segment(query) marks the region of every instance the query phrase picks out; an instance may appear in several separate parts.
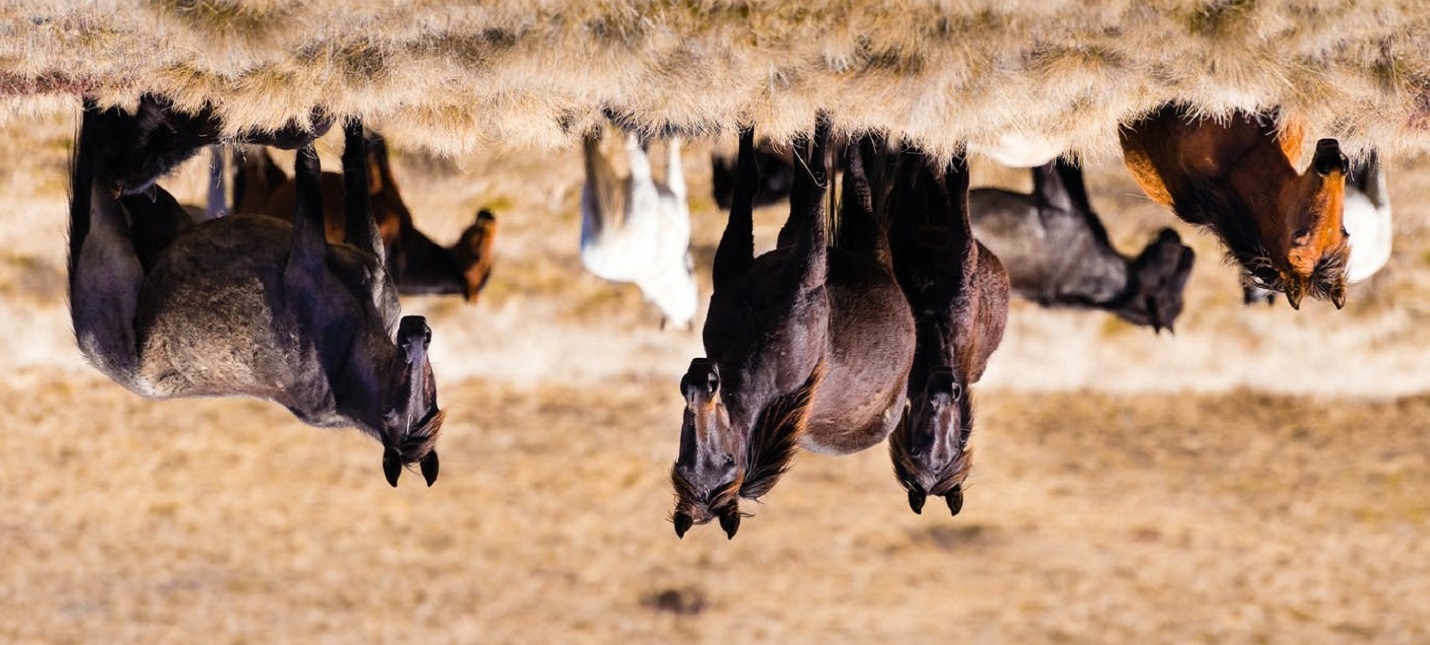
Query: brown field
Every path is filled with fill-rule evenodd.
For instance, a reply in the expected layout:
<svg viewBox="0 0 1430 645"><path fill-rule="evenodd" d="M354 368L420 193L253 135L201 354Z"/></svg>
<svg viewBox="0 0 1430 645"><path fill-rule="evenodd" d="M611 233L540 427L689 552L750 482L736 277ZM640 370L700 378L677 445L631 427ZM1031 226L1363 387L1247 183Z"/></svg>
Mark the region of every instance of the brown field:
<svg viewBox="0 0 1430 645"><path fill-rule="evenodd" d="M1430 11L1391 5L1240 3L1002 3L960 4L971 42L934 47L922 10L899 13L892 3L795 10L786 3L593 3L563 12L514 2L467 10L405 5L338 18L338 4L153 2L115 16L107 3L12 3L0 15L0 188L8 210L0 219L0 397L0 629L0 642L917 643L1430 642L1430 215L1430 164L1412 154L1430 141L1414 117L1430 74ZM681 403L675 383L700 346L698 331L664 330L633 286L608 284L583 272L577 255L580 155L566 144L601 104L630 108L642 121L724 126L741 117L793 131L839 87L877 98L835 110L843 127L898 124L936 144L1008 129L1064 133L1088 159L1091 197L1123 252L1136 251L1158 227L1174 224L1199 255L1176 336L1156 336L1100 313L1052 311L1016 301L1004 342L979 388L975 469L964 512L951 519L937 502L912 515L882 449L841 458L805 454L731 541L709 526L676 540L667 517ZM404 301L406 311L429 316L446 423L441 480L430 490L409 474L395 491L382 480L379 446L356 432L308 429L276 405L243 399L151 402L130 394L85 365L74 346L64 299L66 164L80 87L120 102L152 87L195 101L222 96L238 127L273 122L318 102L363 114L396 134L395 171L421 228L447 243L484 204L502 219L497 270L480 306L424 297ZM1116 120L1181 91L1211 110L1279 102L1303 108L1319 132L1397 152L1389 170L1398 244L1389 266L1337 313L1328 303L1247 308L1218 246L1143 198L1108 146ZM706 272L724 220L708 196L707 150L728 141L698 141L686 151L698 266ZM1023 173L978 164L974 182L1027 187ZM182 197L198 199L203 168L193 164L166 184ZM777 206L757 213L757 232L767 247L783 216ZM680 61L729 71L699 82ZM587 70L551 62L580 53L592 60ZM1072 80L1039 94L1060 69ZM921 113L915 106L946 98L945 108Z"/></svg>

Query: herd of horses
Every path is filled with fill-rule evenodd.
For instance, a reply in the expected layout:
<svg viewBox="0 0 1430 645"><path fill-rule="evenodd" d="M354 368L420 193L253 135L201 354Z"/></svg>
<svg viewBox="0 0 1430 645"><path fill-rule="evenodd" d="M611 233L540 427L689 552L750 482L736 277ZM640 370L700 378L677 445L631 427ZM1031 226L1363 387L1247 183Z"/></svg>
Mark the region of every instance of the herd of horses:
<svg viewBox="0 0 1430 645"><path fill-rule="evenodd" d="M916 514L933 495L959 514L971 465L972 391L1003 338L1011 293L1047 305L1104 309L1134 324L1173 331L1195 255L1170 228L1161 230L1135 258L1116 251L1091 205L1081 169L1061 151L991 151L990 156L1032 166L1033 193L971 188L967 152L942 158L876 131L837 137L829 115L820 112L813 127L784 148L758 142L753 126L740 127L736 158L714 157L715 200L730 213L712 263L712 291L702 330L704 356L694 357L679 384L685 406L671 478L676 502L670 518L678 535L713 520L732 538L742 522L741 500L759 500L781 479L798 449L846 455L886 442L897 482ZM455 244L443 247L418 230L398 191L383 139L354 118L340 121L319 110L274 132L247 132L226 141L213 111L183 112L161 97L145 96L133 112L85 101L71 168L69 275L71 311L78 348L97 369L136 394L152 398L239 395L275 400L310 425L356 427L382 443L384 476L394 487L403 469L416 466L430 487L439 472L436 444L444 419L427 354L432 332L421 316L402 316L397 294L458 294L475 302L492 270L496 217L483 209ZM1389 207L1382 168L1373 153L1353 167L1334 139L1318 140L1309 167L1297 172L1303 133L1294 118L1273 113L1236 113L1224 119L1201 118L1184 105L1169 104L1120 128L1126 165L1147 196L1218 237L1241 269L1248 302L1280 293L1297 309L1306 295L1344 306L1348 283L1369 277L1389 256ZM594 133L583 141L586 182L581 195L581 257L587 269L608 280L634 283L677 327L693 325L699 307L679 140L667 140L664 182L654 179L645 138L628 133L622 141L629 172L619 177ZM181 163L220 142L239 155L212 148L213 185L207 210L183 206L157 182ZM753 208L786 200L790 211L773 250L755 255ZM312 143L337 124L343 136L342 172L322 172ZM265 146L297 150L292 177L274 163Z"/></svg>

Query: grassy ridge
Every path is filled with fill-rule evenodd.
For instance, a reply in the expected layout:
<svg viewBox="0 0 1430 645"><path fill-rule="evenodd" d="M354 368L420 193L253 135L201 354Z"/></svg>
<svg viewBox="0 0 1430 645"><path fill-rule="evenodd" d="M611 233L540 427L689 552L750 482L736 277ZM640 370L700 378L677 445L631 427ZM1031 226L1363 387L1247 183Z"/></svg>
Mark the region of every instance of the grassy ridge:
<svg viewBox="0 0 1430 645"><path fill-rule="evenodd" d="M778 137L808 126L815 109L830 109L843 129L885 128L944 151L964 140L990 140L1006 130L1065 138L1073 149L1097 156L1112 152L1115 124L1167 100L1186 100L1213 114L1232 108L1281 105L1307 118L1312 136L1337 136L1354 149L1374 143L1403 154L1430 144L1426 115L1430 97L1430 7L1409 8L1387 1L1352 3L1204 2L853 2L531 2L510 0L460 7L443 3L251 2L69 2L11 3L0 10L0 96L88 92L108 102L132 102L143 91L163 92L190 106L213 100L234 128L273 126L316 105L372 118L402 143L454 154L487 145L561 147L599 119L601 108L616 109L645 125L713 134L738 122L755 122Z"/></svg>

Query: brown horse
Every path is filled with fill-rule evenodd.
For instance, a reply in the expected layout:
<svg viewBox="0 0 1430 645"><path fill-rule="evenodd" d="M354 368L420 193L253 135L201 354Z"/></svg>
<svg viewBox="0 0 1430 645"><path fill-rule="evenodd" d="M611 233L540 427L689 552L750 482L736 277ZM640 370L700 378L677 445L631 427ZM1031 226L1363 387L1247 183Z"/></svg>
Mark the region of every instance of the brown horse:
<svg viewBox="0 0 1430 645"><path fill-rule="evenodd" d="M742 130L730 218L715 255L713 292L703 336L708 358L695 358L680 384L686 403L678 457L671 474L677 500L672 517L677 536L716 517L729 538L734 536L742 519L738 499L757 499L768 492L787 469L797 446L824 453L846 454L867 448L885 439L900 420L914 341L913 317L885 258L880 260L881 228L856 223L877 234L860 236L864 249L828 248L822 197L827 184L829 123L821 117L815 129L812 154L801 140L795 145L796 167L785 245L758 257L754 257L752 206L758 182L753 131Z"/></svg>
<svg viewBox="0 0 1430 645"><path fill-rule="evenodd" d="M292 225L273 217L236 215L193 223L171 195L150 179L140 195L124 195L125 178L136 176L131 168L110 166L135 151L136 117L115 109L101 111L87 100L73 162L69 267L71 318L80 350L95 367L129 390L150 398L244 395L277 401L306 423L323 427L356 426L384 444L383 472L394 487L404 465L418 463L429 485L437 479L439 458L433 448L443 421L427 352L431 333L422 317L401 317L394 286L386 273L375 224L367 208L362 126L356 120L345 125L344 177L349 198L346 202L346 238L364 243L331 245L324 239L318 159L310 143L299 148L296 166L298 209Z"/></svg>
<svg viewBox="0 0 1430 645"><path fill-rule="evenodd" d="M1168 103L1151 114L1121 128L1121 142L1127 167L1149 197L1170 208L1184 221L1210 228L1222 240L1254 285L1285 293L1289 303L1297 309L1305 295L1330 300L1339 308L1344 305L1349 244L1343 224L1343 203L1348 160L1334 139L1319 139L1310 168L1300 175L1291 164L1300 151L1303 129L1293 120L1278 132L1272 115L1237 112L1222 121L1194 115L1186 106Z"/></svg>
<svg viewBox="0 0 1430 645"><path fill-rule="evenodd" d="M1171 228L1163 228L1136 258L1123 256L1111 245L1106 231L1089 204L1081 169L1070 162L1057 160L1031 170L1035 185L1031 195L985 187L969 192L970 215L975 236L998 256L1008 274L1015 293L1046 306L1102 308L1132 323L1170 331L1183 308L1183 292L1196 257Z"/></svg>
<svg viewBox="0 0 1430 645"><path fill-rule="evenodd" d="M906 424L890 436L889 448L896 478L906 491L911 509L920 514L928 495L943 496L952 514L958 515L963 503L963 487L972 463L968 443L974 424L970 387L981 378L989 359L1001 342L1007 320L1010 281L998 258L974 238L969 218L969 170L961 154L944 165L916 151L904 150L897 160L888 208L893 215L890 236L895 272L915 314L918 341L908 382L910 413Z"/></svg>
<svg viewBox="0 0 1430 645"><path fill-rule="evenodd" d="M386 250L387 267L400 293L406 295L460 294L474 305L490 277L497 220L487 209L481 209L454 246L447 248L440 246L415 227L413 216L403 200L392 172L385 140L375 133L369 133L367 160L371 206ZM244 153L234 179L234 211L263 213L291 219L294 213L296 186L262 149L252 149ZM323 173L321 184L325 205L326 234L331 243L344 242L343 179L338 173Z"/></svg>

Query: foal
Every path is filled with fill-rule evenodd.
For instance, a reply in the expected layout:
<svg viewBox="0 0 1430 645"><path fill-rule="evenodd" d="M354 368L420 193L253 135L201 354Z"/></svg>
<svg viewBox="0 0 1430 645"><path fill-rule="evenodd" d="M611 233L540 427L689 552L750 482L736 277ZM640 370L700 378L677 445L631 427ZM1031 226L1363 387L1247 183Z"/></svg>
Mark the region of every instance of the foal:
<svg viewBox="0 0 1430 645"><path fill-rule="evenodd" d="M1294 121L1278 133L1271 116L1237 112L1222 121L1194 116L1187 107L1172 103L1120 129L1125 163L1146 194L1187 222L1208 227L1220 237L1253 285L1285 293L1290 304L1297 309L1305 295L1332 301L1339 308L1344 305L1349 244L1343 221L1343 203L1348 161L1335 139L1319 139L1312 163L1305 174L1299 174L1291 164L1301 148L1302 128Z"/></svg>
<svg viewBox="0 0 1430 645"><path fill-rule="evenodd" d="M910 413L906 424L890 436L889 448L896 478L906 491L911 510L920 514L928 495L943 496L952 514L957 516L963 506L963 487L971 465L968 443L974 424L970 387L981 378L988 360L1001 341L1006 324L1010 282L998 258L975 239L969 219L969 171L961 154L943 165L918 152L905 150L898 159L890 206L893 220L890 234L895 272L915 315L917 343L908 383Z"/></svg>
<svg viewBox="0 0 1430 645"><path fill-rule="evenodd" d="M150 182L143 195L125 196L121 190L128 168L108 165L133 150L134 117L113 109L102 112L87 101L73 162L69 267L71 314L79 349L94 366L127 389L150 398L243 395L277 401L305 423L322 427L355 426L384 444L383 470L394 487L404 465L418 463L429 486L438 476L438 457L433 448L443 420L427 355L431 332L421 316L402 317L368 208L361 122L345 124L346 235L357 243L329 245L324 238L318 160L310 143L299 148L296 166L298 209L292 224L262 215L235 215L193 224L168 192Z"/></svg>
<svg viewBox="0 0 1430 645"><path fill-rule="evenodd" d="M1027 195L999 189L981 188L969 193L969 207L974 235L1002 261L1017 294L1046 306L1103 308L1134 324L1171 330L1183 307L1183 291L1196 258L1192 249L1182 244L1177 232L1164 227L1136 258L1123 257L1110 243L1104 227L1089 205L1081 169L1072 163L1059 160L1032 169L1034 191Z"/></svg>
<svg viewBox="0 0 1430 645"><path fill-rule="evenodd" d="M913 318L885 259L878 256L883 234L861 236L865 249L828 248L822 197L827 183L829 123L822 117L816 125L812 153L802 141L795 144L796 169L785 245L758 257L754 256L752 208L758 182L753 131L742 130L730 218L717 250L714 263L714 290L703 334L707 357L694 359L680 386L686 402L678 457L671 474L677 500L672 517L677 535L682 537L693 525L717 518L728 537L734 537L741 520L739 498L757 500L769 491L788 467L796 446L831 454L848 454L884 441L900 419L914 343Z"/></svg>

